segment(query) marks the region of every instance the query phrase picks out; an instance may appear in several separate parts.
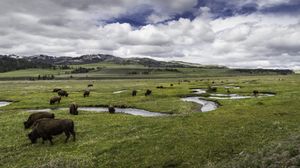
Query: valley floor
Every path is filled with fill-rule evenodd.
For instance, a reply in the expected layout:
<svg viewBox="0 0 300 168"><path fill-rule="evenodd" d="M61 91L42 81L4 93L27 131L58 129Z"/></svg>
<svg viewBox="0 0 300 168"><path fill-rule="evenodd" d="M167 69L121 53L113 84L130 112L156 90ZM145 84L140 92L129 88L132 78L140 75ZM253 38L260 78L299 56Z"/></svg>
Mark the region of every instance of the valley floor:
<svg viewBox="0 0 300 168"><path fill-rule="evenodd" d="M178 79L145 79L123 80L97 80L23 81L0 81L0 101L9 100L15 101L11 104L0 108L0 167L101 167L269 167L277 160L279 165L286 166L290 165L299 166L299 140L298 136L300 131L300 98L300 75L292 75L288 76L262 76L240 77L221 77ZM105 106L110 105L132 107L151 111L174 114L170 116L152 117L146 117L123 114L114 114L79 111L79 116L70 116L67 109L54 111L56 118L68 118L74 120L77 134L77 141L64 143L64 135L55 136L53 147L47 142L42 145L41 140L36 144L31 144L26 135L31 131L23 129L23 123L30 114L26 109L38 109L58 107L68 107L71 102L77 102L81 107L90 106ZM253 98L237 100L217 100L222 105L216 110L204 113L199 112L200 105L189 102L183 102L179 98L191 95L191 88L207 88L210 84L218 87L217 93L227 93L225 86L239 86L241 89L230 89L230 92L242 95L251 95L253 90L277 93L271 97ZM67 90L70 96L62 99L61 105L49 105L49 98L57 94L51 91L57 87ZM91 88L91 95L87 98L83 98L83 92L91 82L95 86ZM285 159L263 159L277 153ZM153 94L145 98L144 93L146 89L151 89ZM138 91L137 97L132 97L131 93L134 89ZM273 150L278 144L282 144L277 150ZM164 85L163 89L155 88Z"/></svg>

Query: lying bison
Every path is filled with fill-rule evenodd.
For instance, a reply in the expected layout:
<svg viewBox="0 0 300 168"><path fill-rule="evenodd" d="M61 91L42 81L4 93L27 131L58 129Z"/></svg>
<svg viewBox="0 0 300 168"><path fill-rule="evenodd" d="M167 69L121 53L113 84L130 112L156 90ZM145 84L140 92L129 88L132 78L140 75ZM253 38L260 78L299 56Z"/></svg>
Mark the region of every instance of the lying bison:
<svg viewBox="0 0 300 168"><path fill-rule="evenodd" d="M73 115L78 115L78 111L77 108L78 110L78 105L76 103L72 103L69 108L69 113Z"/></svg>
<svg viewBox="0 0 300 168"><path fill-rule="evenodd" d="M31 127L34 123L36 121L43 118L53 118L56 116L52 113L46 112L39 112L31 114L28 118L27 121L24 122L24 126L26 130L27 129Z"/></svg>
<svg viewBox="0 0 300 168"><path fill-rule="evenodd" d="M88 87L93 87L93 84L88 84Z"/></svg>
<svg viewBox="0 0 300 168"><path fill-rule="evenodd" d="M115 114L115 108L114 107L110 105L108 108L109 113L113 114L114 112Z"/></svg>
<svg viewBox="0 0 300 168"><path fill-rule="evenodd" d="M62 134L60 133L65 133L66 136L65 143L67 142L70 136L70 133L73 137L73 141L75 141L75 134L74 127L74 123L72 120L68 119L52 119L44 118L36 121L34 124L33 131L28 134L28 138L30 139L32 143L36 143L36 142L38 138L43 138L43 144L45 140L49 140L51 144L52 145L53 145L52 138L52 136Z"/></svg>
<svg viewBox="0 0 300 168"><path fill-rule="evenodd" d="M152 94L152 91L148 89L147 90L145 94L145 96L148 96Z"/></svg>
<svg viewBox="0 0 300 168"><path fill-rule="evenodd" d="M137 91L135 90L132 91L132 96L136 96L137 95Z"/></svg>
<svg viewBox="0 0 300 168"><path fill-rule="evenodd" d="M61 91L58 91L58 95L64 97L62 96L68 97L69 93L68 95L67 91L63 90L59 90Z"/></svg>
<svg viewBox="0 0 300 168"><path fill-rule="evenodd" d="M51 98L50 101L50 105L52 105L56 103L56 102L59 103L60 103L61 99L61 97L59 96L55 96Z"/></svg>
<svg viewBox="0 0 300 168"><path fill-rule="evenodd" d="M85 97L89 97L90 93L90 91L89 90L85 90L83 96Z"/></svg>
<svg viewBox="0 0 300 168"><path fill-rule="evenodd" d="M53 92L57 92L63 89L55 88L54 87Z"/></svg>

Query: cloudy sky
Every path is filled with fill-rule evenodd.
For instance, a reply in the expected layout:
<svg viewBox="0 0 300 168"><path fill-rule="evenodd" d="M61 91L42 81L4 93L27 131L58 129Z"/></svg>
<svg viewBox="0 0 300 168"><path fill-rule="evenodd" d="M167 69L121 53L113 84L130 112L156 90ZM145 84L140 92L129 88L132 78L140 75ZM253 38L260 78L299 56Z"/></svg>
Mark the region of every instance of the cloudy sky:
<svg viewBox="0 0 300 168"><path fill-rule="evenodd" d="M59 56L76 56L86 54L104 53L122 57L148 57L160 60L177 60L205 64L218 64L232 67L263 68L283 68L300 69L300 0L0 0L0 54L34 55L39 54L45 54Z"/></svg>

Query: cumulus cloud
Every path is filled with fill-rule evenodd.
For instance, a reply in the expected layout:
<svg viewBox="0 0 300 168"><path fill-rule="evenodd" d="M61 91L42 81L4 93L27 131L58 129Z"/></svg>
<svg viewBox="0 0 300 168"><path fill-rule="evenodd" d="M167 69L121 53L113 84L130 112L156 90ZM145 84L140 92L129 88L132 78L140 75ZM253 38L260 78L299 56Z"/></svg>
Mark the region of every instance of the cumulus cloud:
<svg viewBox="0 0 300 168"><path fill-rule="evenodd" d="M177 60L210 64L219 64L234 67L247 67L252 68L256 67L271 68L292 68L296 69L300 67L300 22L299 15L294 13L290 14L266 13L258 10L285 4L295 4L296 1L269 0L265 1L255 0L248 0L244 1L238 0L231 1L217 0L212 1L180 0L168 0L164 1L154 0L141 1L137 0L119 0L115 1L93 0L80 1L82 0L66 1L47 0L41 1L29 0L25 2L17 0L2 0L0 4L0 48L1 54L13 54L26 55L45 54L61 56L76 56L84 54L100 53L111 54L122 57L146 57L164 60ZM236 14L224 17L216 17L216 10L221 3L227 8L240 8L254 3L258 11L245 14ZM144 17L146 24L138 26L128 23L118 23L114 19L130 15L129 19L135 20L139 17ZM140 14L140 10L150 9L146 16ZM193 18L183 16L187 12L193 15ZM107 20L113 21L108 23Z"/></svg>

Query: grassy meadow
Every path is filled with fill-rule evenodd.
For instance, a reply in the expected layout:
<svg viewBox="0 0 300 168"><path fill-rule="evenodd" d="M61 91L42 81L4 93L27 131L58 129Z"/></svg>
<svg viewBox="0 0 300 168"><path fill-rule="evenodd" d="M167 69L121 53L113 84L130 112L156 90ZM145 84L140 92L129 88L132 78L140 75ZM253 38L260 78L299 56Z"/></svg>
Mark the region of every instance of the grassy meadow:
<svg viewBox="0 0 300 168"><path fill-rule="evenodd" d="M290 75L286 76L261 76L227 77L205 77L178 79L167 78L161 79L129 79L107 80L61 80L39 81L0 81L0 100L10 100L15 102L7 106L0 108L0 167L8 168L13 167L68 167L72 168L93 167L221 167L265 167L273 165L272 159L260 159L271 152L263 152L276 144L284 144L277 152L287 152L287 156L275 160L287 165L286 160L297 156L299 157L300 151L296 148L300 138L293 138L298 136L300 131L300 98L300 75ZM31 130L24 130L23 123L30 114L26 109L40 109L52 107L68 107L71 102L75 102L82 106L105 106L110 105L132 107L158 112L174 114L170 116L156 117L146 117L121 114L114 114L79 111L79 116L70 116L67 110L60 110L54 111L56 118L68 118L74 120L77 134L77 141L64 143L65 135L54 136L53 147L47 142L43 145L40 139L37 144L31 144L26 136ZM217 93L226 93L224 86L232 85L242 87L238 89L231 89L232 94L249 95L255 90L277 93L272 97L256 98L236 100L217 100L221 105L217 110L205 113L199 112L200 105L181 101L180 98L191 94L190 88L205 88L213 82L218 88ZM67 90L70 94L68 98L63 98L59 105L49 105L49 99L56 94L51 91L57 87ZM83 98L83 91L89 83L93 83L90 97ZM144 97L145 89L152 89L153 96ZM133 89L139 90L137 96L132 98L131 93ZM119 94L113 94L114 91L127 90ZM300 166L299 160L292 164ZM179 80L190 80L179 84ZM162 85L164 89L155 88ZM169 84L174 84L173 88Z"/></svg>

